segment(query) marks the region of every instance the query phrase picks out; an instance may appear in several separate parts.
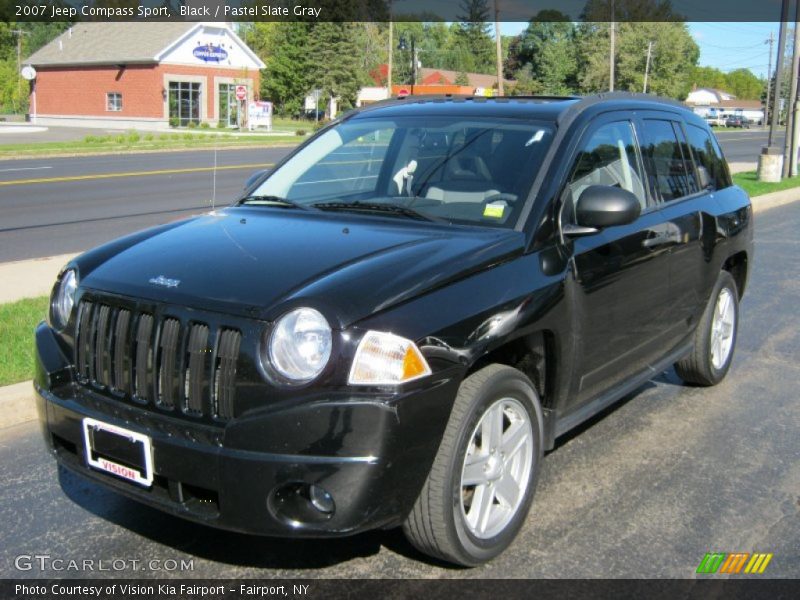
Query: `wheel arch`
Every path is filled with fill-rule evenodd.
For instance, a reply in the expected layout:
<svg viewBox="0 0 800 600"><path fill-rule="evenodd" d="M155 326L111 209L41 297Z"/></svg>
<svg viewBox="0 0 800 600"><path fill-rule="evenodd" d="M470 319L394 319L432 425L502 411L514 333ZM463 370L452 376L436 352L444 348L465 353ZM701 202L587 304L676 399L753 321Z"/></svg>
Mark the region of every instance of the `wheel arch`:
<svg viewBox="0 0 800 600"><path fill-rule="evenodd" d="M722 269L730 273L736 284L739 299L742 299L747 282L749 268L748 255L746 249L729 256L723 264Z"/></svg>
<svg viewBox="0 0 800 600"><path fill-rule="evenodd" d="M500 364L512 367L520 371L530 379L538 396L542 409L547 410L552 408L555 395L554 388L557 380L556 365L556 337L553 331L546 329L541 329L523 336L512 339L478 357L469 367L465 374L465 378L490 364Z"/></svg>

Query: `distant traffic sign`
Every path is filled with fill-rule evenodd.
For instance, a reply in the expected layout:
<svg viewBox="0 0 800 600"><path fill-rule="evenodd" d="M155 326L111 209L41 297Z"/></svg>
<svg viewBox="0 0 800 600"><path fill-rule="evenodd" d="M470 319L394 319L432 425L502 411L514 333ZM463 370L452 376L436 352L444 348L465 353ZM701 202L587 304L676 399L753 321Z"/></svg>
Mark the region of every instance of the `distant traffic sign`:
<svg viewBox="0 0 800 600"><path fill-rule="evenodd" d="M236 93L236 98L240 100L245 100L247 97L247 87L244 85L237 85L235 95Z"/></svg>

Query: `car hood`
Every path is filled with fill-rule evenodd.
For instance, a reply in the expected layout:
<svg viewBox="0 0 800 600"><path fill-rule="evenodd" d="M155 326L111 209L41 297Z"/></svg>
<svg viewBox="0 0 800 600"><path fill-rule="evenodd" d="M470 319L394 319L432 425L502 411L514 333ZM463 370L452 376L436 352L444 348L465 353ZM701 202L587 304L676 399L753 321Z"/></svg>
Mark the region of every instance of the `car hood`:
<svg viewBox="0 0 800 600"><path fill-rule="evenodd" d="M156 229L151 236L136 236L131 244L82 274L81 285L91 289L186 306L272 320L293 306L308 305L319 308L340 328L451 281L490 266L524 251L524 235L519 232L487 228L451 226L390 218L373 218L345 213L312 213L291 209L239 207L199 216L172 227Z"/></svg>

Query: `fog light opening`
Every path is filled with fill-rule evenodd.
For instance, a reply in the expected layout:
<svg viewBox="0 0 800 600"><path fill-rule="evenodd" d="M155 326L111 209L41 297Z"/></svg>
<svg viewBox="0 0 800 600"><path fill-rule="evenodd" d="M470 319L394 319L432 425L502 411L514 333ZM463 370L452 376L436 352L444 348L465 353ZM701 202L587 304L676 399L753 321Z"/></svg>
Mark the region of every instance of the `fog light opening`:
<svg viewBox="0 0 800 600"><path fill-rule="evenodd" d="M293 482L276 487L270 494L267 501L268 508L274 517L295 528L310 526L323 522L331 518L335 511L335 503L331 494L321 486L302 482Z"/></svg>

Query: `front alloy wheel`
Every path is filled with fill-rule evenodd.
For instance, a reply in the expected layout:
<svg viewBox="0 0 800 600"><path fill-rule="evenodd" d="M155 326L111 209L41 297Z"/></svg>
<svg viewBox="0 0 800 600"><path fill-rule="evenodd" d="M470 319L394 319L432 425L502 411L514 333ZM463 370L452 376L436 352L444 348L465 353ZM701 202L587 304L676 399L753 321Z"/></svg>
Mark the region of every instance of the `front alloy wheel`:
<svg viewBox="0 0 800 600"><path fill-rule="evenodd" d="M461 475L461 504L462 516L470 533L479 539L489 539L503 531L513 518L527 491L534 454L532 427L527 412L520 402L512 398L503 398L492 405L484 414L471 436Z"/></svg>
<svg viewBox="0 0 800 600"><path fill-rule="evenodd" d="M457 564L472 566L491 560L511 544L525 521L533 497L542 456L542 414L536 391L528 378L521 372L508 366L492 364L474 373L462 382L440 446L427 480L403 528L410 542L423 553Z"/></svg>

